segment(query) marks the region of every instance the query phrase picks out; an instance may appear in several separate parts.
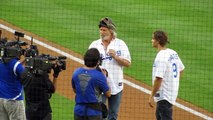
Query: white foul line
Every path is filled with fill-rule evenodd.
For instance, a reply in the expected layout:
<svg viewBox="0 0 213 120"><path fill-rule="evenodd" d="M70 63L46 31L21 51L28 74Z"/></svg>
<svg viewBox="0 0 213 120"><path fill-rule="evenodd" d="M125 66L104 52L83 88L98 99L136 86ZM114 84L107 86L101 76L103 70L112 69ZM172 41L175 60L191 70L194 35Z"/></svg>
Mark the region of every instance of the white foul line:
<svg viewBox="0 0 213 120"><path fill-rule="evenodd" d="M80 63L80 64L84 64L83 60L80 59L71 55L71 54L65 52L51 46L36 39L33 39L33 43L34 42L39 45L51 50L57 53L67 57L68 58ZM213 120L213 118L210 117L204 114L192 109L181 104L176 102L174 105L178 107L195 115L205 119L208 120ZM133 83L125 79L124 78L124 83L130 86L143 92L147 94L151 94L151 91L147 89ZM0 28L2 28L12 33L13 33L17 30L15 30L6 26L2 24L0 24ZM31 39L31 37L27 35L25 35L24 38L30 41Z"/></svg>

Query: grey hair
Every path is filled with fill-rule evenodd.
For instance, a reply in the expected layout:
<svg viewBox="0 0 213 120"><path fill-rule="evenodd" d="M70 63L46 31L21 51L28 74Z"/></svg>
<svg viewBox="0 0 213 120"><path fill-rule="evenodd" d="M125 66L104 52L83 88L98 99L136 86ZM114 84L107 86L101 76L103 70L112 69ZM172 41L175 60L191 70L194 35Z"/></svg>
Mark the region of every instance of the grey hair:
<svg viewBox="0 0 213 120"><path fill-rule="evenodd" d="M112 34L115 39L117 36L117 34L115 30L111 29L110 30L110 31Z"/></svg>

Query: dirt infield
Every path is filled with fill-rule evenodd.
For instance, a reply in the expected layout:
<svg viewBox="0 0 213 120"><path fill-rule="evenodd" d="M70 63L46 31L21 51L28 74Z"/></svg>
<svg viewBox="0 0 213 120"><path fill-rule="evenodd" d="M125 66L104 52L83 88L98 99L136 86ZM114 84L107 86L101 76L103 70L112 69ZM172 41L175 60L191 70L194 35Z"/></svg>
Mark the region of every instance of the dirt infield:
<svg viewBox="0 0 213 120"><path fill-rule="evenodd" d="M149 95L134 88L130 86L125 84L124 88L123 95L120 112L119 113L119 120L154 120L155 118L154 114L155 112L155 108L150 108L148 105L148 99ZM83 65L78 62L74 61L68 58L67 63L67 70L62 72L59 77L59 79L57 85L58 85L57 92L64 96L68 97L70 99L74 99L74 95L71 89L71 81L70 81L73 70L78 67L82 66ZM9 27L14 29L15 30L23 32L28 36L32 36L36 39L41 41L49 45L59 49L74 56L78 58L82 58L82 56L68 49L55 44L48 41L34 34L17 27L6 22L2 20L0 20L0 24L2 24ZM174 106L174 120L203 120L203 118L197 116L189 112ZM195 110L198 112L202 113L211 117L213 117L213 113L211 113L196 106L180 99L178 99L177 102ZM54 56L59 54L56 53L42 46L38 46L40 53L44 53L49 54ZM146 85L127 76L124 78L133 83L143 87L149 90L150 90L150 87ZM6 37L10 39L14 39L14 37L13 33L7 31L7 30L0 28L1 31L2 29L2 37ZM23 40L25 39L20 39Z"/></svg>

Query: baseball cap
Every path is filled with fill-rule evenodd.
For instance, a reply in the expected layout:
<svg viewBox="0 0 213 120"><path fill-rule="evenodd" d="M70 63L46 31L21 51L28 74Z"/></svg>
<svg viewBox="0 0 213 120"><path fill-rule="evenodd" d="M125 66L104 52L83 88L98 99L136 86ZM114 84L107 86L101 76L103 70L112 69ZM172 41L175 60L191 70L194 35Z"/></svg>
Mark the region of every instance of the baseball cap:
<svg viewBox="0 0 213 120"><path fill-rule="evenodd" d="M106 27L114 31L116 31L116 27L111 18L107 17L103 18L102 18L99 23L99 28L102 27Z"/></svg>

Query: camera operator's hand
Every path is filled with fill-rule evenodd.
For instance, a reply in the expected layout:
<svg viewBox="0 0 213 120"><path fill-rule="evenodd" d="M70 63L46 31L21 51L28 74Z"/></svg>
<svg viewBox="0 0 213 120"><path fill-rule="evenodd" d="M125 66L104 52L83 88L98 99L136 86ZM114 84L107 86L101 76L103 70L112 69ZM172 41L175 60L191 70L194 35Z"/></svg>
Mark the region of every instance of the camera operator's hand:
<svg viewBox="0 0 213 120"><path fill-rule="evenodd" d="M98 65L96 68L97 70L101 72L107 77L108 77L108 71L102 67Z"/></svg>
<svg viewBox="0 0 213 120"><path fill-rule="evenodd" d="M55 65L53 68L54 71L53 75L54 79L55 77L56 79L61 71L61 69L59 65Z"/></svg>
<svg viewBox="0 0 213 120"><path fill-rule="evenodd" d="M102 73L107 77L108 77L108 71L106 69L102 69Z"/></svg>

